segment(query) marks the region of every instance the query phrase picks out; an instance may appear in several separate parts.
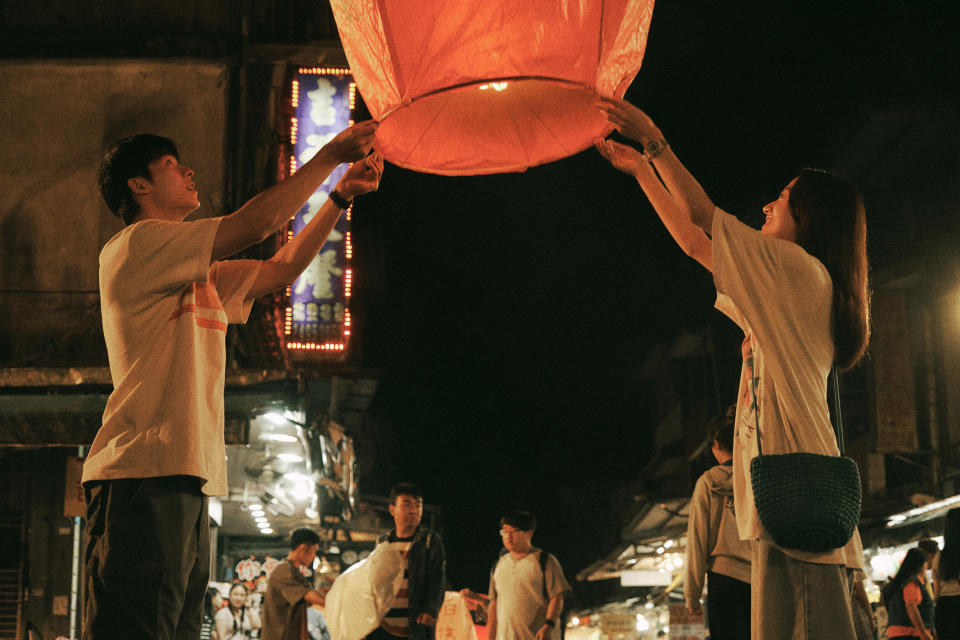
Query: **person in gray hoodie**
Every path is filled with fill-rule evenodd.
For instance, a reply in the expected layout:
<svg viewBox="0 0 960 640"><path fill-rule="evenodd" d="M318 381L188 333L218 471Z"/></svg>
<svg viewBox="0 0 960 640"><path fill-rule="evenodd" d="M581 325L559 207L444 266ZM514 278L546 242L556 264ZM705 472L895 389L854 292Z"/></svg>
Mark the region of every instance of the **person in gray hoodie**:
<svg viewBox="0 0 960 640"><path fill-rule="evenodd" d="M711 451L718 464L704 472L697 481L690 503L685 558L686 574L684 582L684 593L688 610L694 614L702 612L701 600L706 576L708 586L706 602L707 608L707 620L712 640L743 639L750 637L751 610L750 605L751 548L749 542L740 540L737 528L733 497L732 460L735 406L715 419L710 424Z"/></svg>

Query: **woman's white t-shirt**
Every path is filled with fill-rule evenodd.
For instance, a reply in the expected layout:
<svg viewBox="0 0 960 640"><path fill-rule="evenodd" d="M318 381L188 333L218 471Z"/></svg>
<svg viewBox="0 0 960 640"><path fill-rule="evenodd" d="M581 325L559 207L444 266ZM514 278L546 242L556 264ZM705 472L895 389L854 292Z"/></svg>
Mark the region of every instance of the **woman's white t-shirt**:
<svg viewBox="0 0 960 640"><path fill-rule="evenodd" d="M743 359L737 404L734 450L734 496L740 539L770 539L757 516L749 472L750 462L758 453L755 410L749 383L755 382L763 454L802 452L836 456L839 452L826 401L826 387L835 352L831 325L832 281L824 265L795 243L762 234L719 209L715 210L712 228L713 274L718 294L715 306L744 330ZM862 547L858 531L845 547L822 554L782 548L787 555L805 561L862 568Z"/></svg>

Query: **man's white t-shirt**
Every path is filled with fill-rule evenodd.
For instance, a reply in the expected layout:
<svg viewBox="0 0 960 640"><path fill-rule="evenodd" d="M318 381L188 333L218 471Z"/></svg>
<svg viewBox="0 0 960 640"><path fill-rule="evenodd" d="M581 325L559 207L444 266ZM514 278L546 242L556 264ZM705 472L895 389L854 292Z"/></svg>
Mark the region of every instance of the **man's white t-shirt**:
<svg viewBox="0 0 960 640"><path fill-rule="evenodd" d="M824 265L795 243L762 234L717 208L712 224L713 274L718 294L716 306L744 331L743 357L737 406L734 446L734 499L740 538L771 540L763 529L755 508L749 469L752 458L758 455L755 410L749 384L755 380L763 454L802 452L836 456L839 452L826 400L827 379L834 360L834 345L831 322L832 280ZM805 561L862 568L862 547L858 531L846 546L823 554L782 548L789 556Z"/></svg>
<svg viewBox="0 0 960 640"><path fill-rule="evenodd" d="M496 604L497 638L492 640L533 640L545 621L547 608L550 599L570 589L559 563L552 555L547 558L545 570L541 572L539 555L546 552L535 548L518 560L510 553L506 553L499 558L490 581L489 594ZM559 629L554 627L552 637L559 638Z"/></svg>
<svg viewBox="0 0 960 640"><path fill-rule="evenodd" d="M205 481L202 490L207 495L227 494L224 422L225 337L228 322L245 322L253 304L245 298L259 270L258 261L240 260L210 263L213 245L221 217L189 222L146 220L127 226L109 241L100 253L100 290L103 325L114 389L107 403L102 423L84 465L83 481L180 475L195 476Z"/></svg>

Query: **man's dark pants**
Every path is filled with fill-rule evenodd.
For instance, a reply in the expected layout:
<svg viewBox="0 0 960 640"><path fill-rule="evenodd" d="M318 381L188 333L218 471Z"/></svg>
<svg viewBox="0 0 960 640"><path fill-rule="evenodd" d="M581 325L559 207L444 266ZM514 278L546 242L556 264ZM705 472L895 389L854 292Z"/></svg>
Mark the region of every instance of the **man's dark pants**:
<svg viewBox="0 0 960 640"><path fill-rule="evenodd" d="M151 640L195 640L200 637L203 597L209 581L209 522L206 497L200 491L200 479L186 475L90 482L85 485L87 509L86 602L83 636L85 640L110 640L124 638Z"/></svg>
<svg viewBox="0 0 960 640"><path fill-rule="evenodd" d="M713 640L749 640L751 633L751 601L750 584L719 573L708 572L707 615L711 638Z"/></svg>

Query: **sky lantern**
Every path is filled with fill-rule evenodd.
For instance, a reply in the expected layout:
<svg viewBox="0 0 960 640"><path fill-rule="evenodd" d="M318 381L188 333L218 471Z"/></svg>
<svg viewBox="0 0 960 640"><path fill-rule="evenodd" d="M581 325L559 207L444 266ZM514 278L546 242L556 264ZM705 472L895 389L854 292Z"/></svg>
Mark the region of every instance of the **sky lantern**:
<svg viewBox="0 0 960 640"><path fill-rule="evenodd" d="M613 129L593 106L596 95L622 97L641 65L653 9L653 0L331 0L341 39L356 84L372 116L380 123L375 147L392 163L414 170L447 175L470 175L518 171L580 152Z"/></svg>

